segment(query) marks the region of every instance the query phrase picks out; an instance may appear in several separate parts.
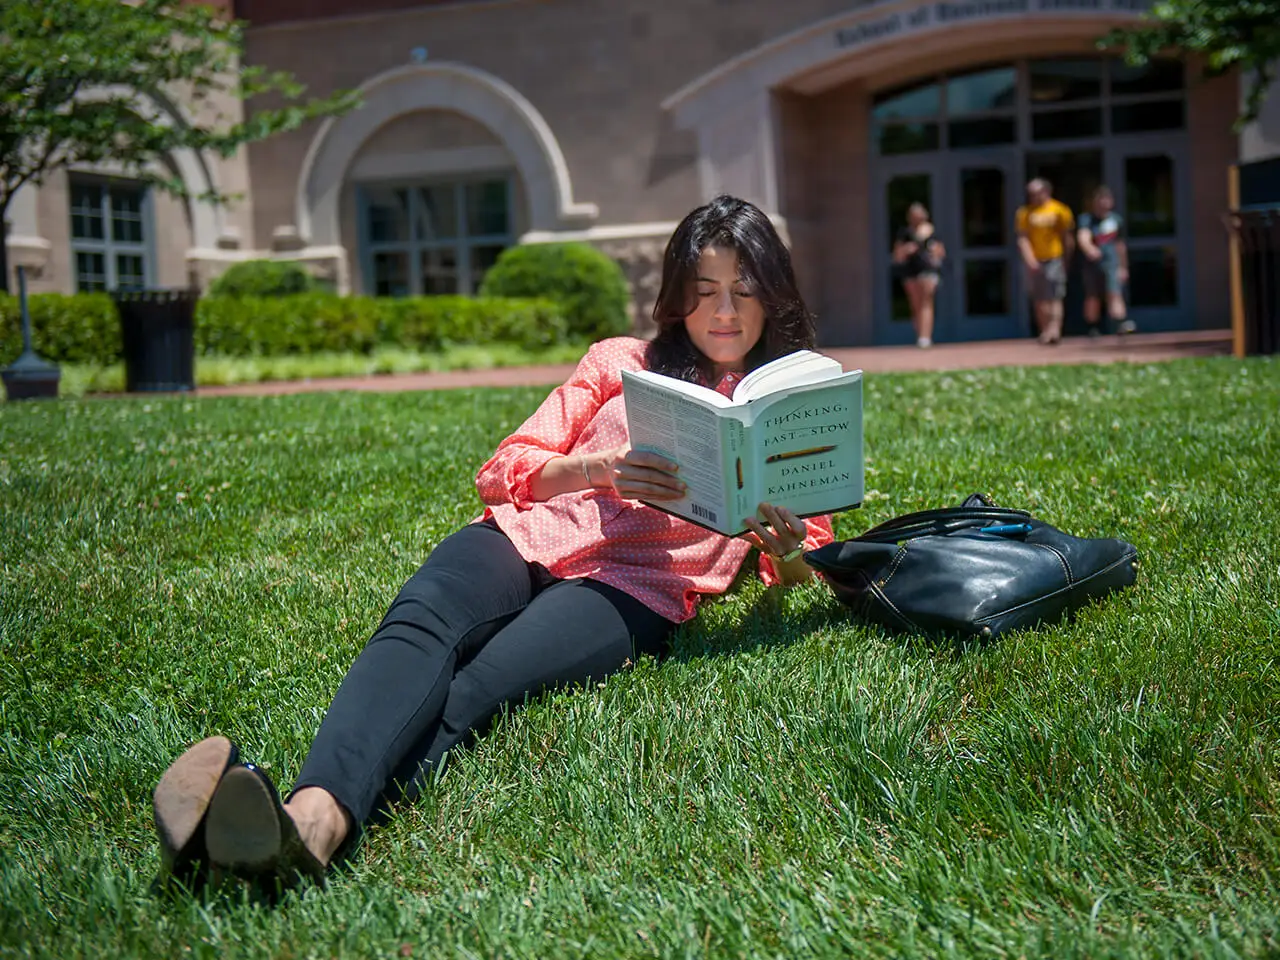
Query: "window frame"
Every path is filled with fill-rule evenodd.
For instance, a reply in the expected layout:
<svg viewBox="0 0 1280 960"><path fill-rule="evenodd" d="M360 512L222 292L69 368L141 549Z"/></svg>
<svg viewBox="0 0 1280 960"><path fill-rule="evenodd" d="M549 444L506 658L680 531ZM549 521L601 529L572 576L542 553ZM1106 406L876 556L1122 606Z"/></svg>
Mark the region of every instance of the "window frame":
<svg viewBox="0 0 1280 960"><path fill-rule="evenodd" d="M1188 90L1186 66L1182 64L1181 84L1175 89L1138 93L1112 93L1114 66L1120 58L1112 56L1063 55L995 61L968 66L956 71L944 71L927 75L916 83L898 86L873 95L870 112L871 146L874 155L882 157L911 156L940 151L996 148L1006 146L1033 148L1040 144L1052 144L1054 149L1074 141L1144 134L1186 132ZM1033 65L1058 60L1075 61L1094 59L1099 63L1099 96L1036 104L1031 98L1031 74ZM1011 106L958 114L951 112L949 84L963 77L1009 67L1015 70L1015 102ZM1115 131L1112 126L1114 108L1173 102L1181 103L1183 125L1146 131ZM1035 118L1040 115L1075 110L1099 110L1102 117L1099 132L1072 137L1037 139L1033 136ZM1015 137L1010 143L965 147L952 145L951 124L996 119L1014 119ZM886 152L881 149L887 127L935 124L938 130L937 146L931 150ZM938 108L937 112L877 117L875 112L880 100L888 101L913 91L932 86L938 86Z"/></svg>
<svg viewBox="0 0 1280 960"><path fill-rule="evenodd" d="M404 254L408 260L408 296L456 295L475 297L479 284L474 275L473 256L474 248L496 246L506 248L516 245L514 194L514 172L507 170L460 174L456 176L439 176L410 180L369 180L356 183L357 234L362 272L362 289L370 296L398 296L394 294L378 294L374 268L376 256L383 253ZM508 231L502 234L468 234L466 201L467 186L499 182L504 186ZM373 241L370 228L371 191L408 191L409 203L406 213L408 231L407 240ZM420 239L416 236L421 200L419 190L434 187L449 187L453 194L457 236L445 239ZM423 294L422 253L437 250L453 250L456 256L455 272L457 283L456 294Z"/></svg>
<svg viewBox="0 0 1280 960"><path fill-rule="evenodd" d="M123 288L129 290L147 289L155 285L155 242L153 188L144 181L87 173L69 172L67 179L69 246L71 254L71 271L77 292L115 292L120 290L117 257L123 255L140 257L142 262L142 281L140 285ZM139 195L138 216L142 239L136 242L115 239L113 230L114 210L113 194L126 191ZM75 205L75 193L80 187L99 191L98 209L103 227L103 238L78 237L75 232L76 211L80 208ZM79 267L79 254L102 255L104 264L102 289L83 287L81 281L82 273Z"/></svg>

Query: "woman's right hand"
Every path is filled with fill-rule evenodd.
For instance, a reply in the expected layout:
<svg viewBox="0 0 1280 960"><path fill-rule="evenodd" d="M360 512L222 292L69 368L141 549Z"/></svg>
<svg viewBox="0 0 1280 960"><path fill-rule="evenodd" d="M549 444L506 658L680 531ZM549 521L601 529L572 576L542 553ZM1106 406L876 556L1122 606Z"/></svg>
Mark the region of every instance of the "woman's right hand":
<svg viewBox="0 0 1280 960"><path fill-rule="evenodd" d="M603 453L587 455L588 469L593 485L598 489L610 489L623 499L677 500L685 495L686 485L677 475L678 465L658 454L632 450L627 444Z"/></svg>

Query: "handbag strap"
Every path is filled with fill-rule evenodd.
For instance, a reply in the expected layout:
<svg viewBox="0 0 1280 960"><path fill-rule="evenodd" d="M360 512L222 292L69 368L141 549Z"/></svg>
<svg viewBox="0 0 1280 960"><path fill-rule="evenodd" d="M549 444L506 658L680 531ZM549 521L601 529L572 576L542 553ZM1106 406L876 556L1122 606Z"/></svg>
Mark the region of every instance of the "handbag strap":
<svg viewBox="0 0 1280 960"><path fill-rule="evenodd" d="M1027 511L990 505L965 506L921 511L894 518L868 530L854 539L865 542L894 542L932 535L944 535L957 530L994 524L1024 522L1031 520L1031 514Z"/></svg>

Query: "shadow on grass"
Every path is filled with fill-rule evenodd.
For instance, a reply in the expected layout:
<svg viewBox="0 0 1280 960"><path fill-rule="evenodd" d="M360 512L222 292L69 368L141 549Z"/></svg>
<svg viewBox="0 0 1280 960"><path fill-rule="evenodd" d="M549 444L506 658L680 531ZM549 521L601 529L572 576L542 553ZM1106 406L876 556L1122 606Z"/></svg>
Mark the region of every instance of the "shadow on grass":
<svg viewBox="0 0 1280 960"><path fill-rule="evenodd" d="M959 635L894 632L874 622L861 619L818 578L801 604L792 603L786 589L754 586L754 553L723 596L704 599L701 615L678 628L661 662L674 661L685 663L710 657L728 657L759 649L791 646L818 631L840 630L847 633L851 642L861 641L900 646L905 655L929 660L944 657L951 661L991 648L993 641ZM738 613L715 616L722 608L740 606ZM749 600L744 595L753 590L758 594ZM710 619L723 621L709 626Z"/></svg>

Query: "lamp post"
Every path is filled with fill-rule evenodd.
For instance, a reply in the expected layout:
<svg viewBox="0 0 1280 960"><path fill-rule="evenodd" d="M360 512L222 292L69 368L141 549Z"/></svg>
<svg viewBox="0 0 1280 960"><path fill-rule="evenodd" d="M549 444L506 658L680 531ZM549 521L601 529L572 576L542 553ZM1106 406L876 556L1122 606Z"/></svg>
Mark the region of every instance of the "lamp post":
<svg viewBox="0 0 1280 960"><path fill-rule="evenodd" d="M33 350L30 318L27 299L25 266L20 265L16 267L19 289L19 299L23 347L22 353L12 364L0 371L7 397L11 400L46 398L57 398L60 375L59 365L41 359Z"/></svg>

